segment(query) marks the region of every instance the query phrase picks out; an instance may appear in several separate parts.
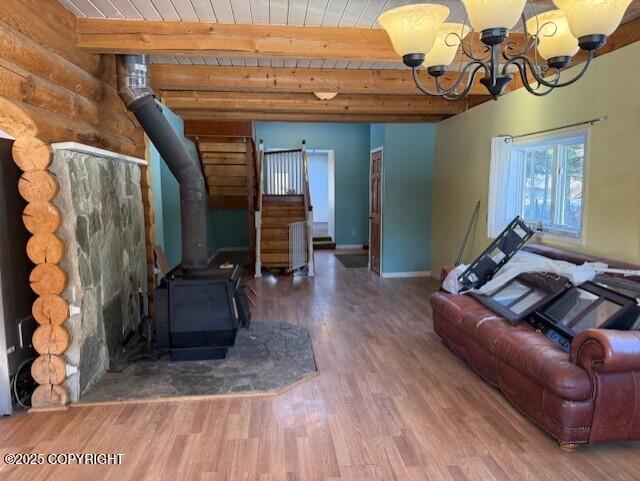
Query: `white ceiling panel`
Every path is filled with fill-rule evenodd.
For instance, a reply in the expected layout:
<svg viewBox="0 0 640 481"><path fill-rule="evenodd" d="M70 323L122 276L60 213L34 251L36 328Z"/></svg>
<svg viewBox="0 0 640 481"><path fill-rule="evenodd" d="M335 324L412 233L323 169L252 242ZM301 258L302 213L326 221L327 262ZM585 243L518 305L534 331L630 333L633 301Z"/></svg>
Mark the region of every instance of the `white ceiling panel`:
<svg viewBox="0 0 640 481"><path fill-rule="evenodd" d="M287 25L304 25L307 11L307 6L310 0L288 0L288 12Z"/></svg>
<svg viewBox="0 0 640 481"><path fill-rule="evenodd" d="M79 17L86 17L86 14L81 10L70 0L59 0L59 3L76 16Z"/></svg>
<svg viewBox="0 0 640 481"><path fill-rule="evenodd" d="M350 0L329 0L326 9L322 23L322 26L326 26L331 27L339 25L349 1Z"/></svg>
<svg viewBox="0 0 640 481"><path fill-rule="evenodd" d="M382 11L385 5L386 0L369 0L361 13L359 18L356 23L356 27L361 28L369 28L373 26L376 22L379 15Z"/></svg>
<svg viewBox="0 0 640 481"><path fill-rule="evenodd" d="M210 0L213 6L214 12L218 22L223 23L236 23L234 18L233 11L230 0Z"/></svg>
<svg viewBox="0 0 640 481"><path fill-rule="evenodd" d="M269 0L249 0L251 11L252 19L252 23L257 24L269 24Z"/></svg>
<svg viewBox="0 0 640 481"><path fill-rule="evenodd" d="M253 23L252 13L251 9L251 5L249 0L234 0L231 4L232 9L235 22L242 24L249 24Z"/></svg>
<svg viewBox="0 0 640 481"><path fill-rule="evenodd" d="M93 0L93 2L102 12L106 14L109 9L101 7L101 1L108 2L116 9L120 16L120 18L133 19L142 19L142 16L131 0L123 0L119 2L117 6L110 0Z"/></svg>
<svg viewBox="0 0 640 481"><path fill-rule="evenodd" d="M193 5L190 0L172 0L174 9L180 20L185 21L198 21L199 19Z"/></svg>
<svg viewBox="0 0 640 481"><path fill-rule="evenodd" d="M326 12L329 0L308 0L305 20L303 24L313 26L321 26Z"/></svg>
<svg viewBox="0 0 640 481"><path fill-rule="evenodd" d="M213 7L210 0L191 0L191 3L196 13L198 20L202 22L216 22L217 19L214 13Z"/></svg>
<svg viewBox="0 0 640 481"><path fill-rule="evenodd" d="M73 12L79 11L84 16L96 18L104 18L106 15L100 10L89 0L73 0L72 4L76 7ZM70 2L66 2L67 5Z"/></svg>
<svg viewBox="0 0 640 481"><path fill-rule="evenodd" d="M269 0L269 23L276 25L286 25L288 20L288 14L289 4L288 0Z"/></svg>
<svg viewBox="0 0 640 481"><path fill-rule="evenodd" d="M144 19L151 20L161 20L162 18L159 13L157 9L153 6L152 0L131 0L131 2L135 7L139 13ZM126 3L126 0L112 0L112 3L118 8L122 3ZM76 0L69 0L74 1Z"/></svg>

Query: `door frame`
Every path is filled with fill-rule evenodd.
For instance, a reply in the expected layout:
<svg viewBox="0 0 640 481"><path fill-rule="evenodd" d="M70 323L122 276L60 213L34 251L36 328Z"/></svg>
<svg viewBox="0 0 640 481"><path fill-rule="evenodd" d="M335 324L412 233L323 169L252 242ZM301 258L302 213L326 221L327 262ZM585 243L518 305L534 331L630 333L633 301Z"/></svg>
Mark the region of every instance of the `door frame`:
<svg viewBox="0 0 640 481"><path fill-rule="evenodd" d="M368 200L369 204L368 213L368 217L371 217L371 201L372 197L371 186L372 177L371 173L372 169L372 158L374 153L380 152L381 158L380 174L381 178L380 183L380 230L379 234L380 244L380 277L382 277L383 269L383 262L384 258L383 253L383 247L384 243L383 234L384 204L384 188L385 184L384 167L384 147L382 146L370 150L368 180ZM371 263L371 255L372 251L371 246L371 219L368 219L368 241L369 245L368 256L368 269L372 272Z"/></svg>
<svg viewBox="0 0 640 481"><path fill-rule="evenodd" d="M334 241L336 240L335 235L335 149L330 149L315 148L306 150L307 154L327 154L327 165L328 169L327 173L328 179L328 231L329 235Z"/></svg>
<svg viewBox="0 0 640 481"><path fill-rule="evenodd" d="M328 192L329 200L328 198L329 207L328 224L329 236L335 241L336 237L335 236L335 151L332 149L328 149Z"/></svg>

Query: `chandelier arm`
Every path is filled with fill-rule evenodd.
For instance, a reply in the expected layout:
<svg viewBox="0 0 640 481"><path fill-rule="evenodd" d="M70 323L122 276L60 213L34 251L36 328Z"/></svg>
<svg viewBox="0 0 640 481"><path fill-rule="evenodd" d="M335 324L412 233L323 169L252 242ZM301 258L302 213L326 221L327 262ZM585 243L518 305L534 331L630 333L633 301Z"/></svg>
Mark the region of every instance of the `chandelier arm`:
<svg viewBox="0 0 640 481"><path fill-rule="evenodd" d="M487 71L488 67L484 62L478 61L473 61L463 67L458 78L452 86L443 90L440 85L439 77L436 77L436 84L437 92L430 92L421 82L418 75L418 67L413 67L412 72L414 81L419 90L428 95L441 97L449 94L455 91L460 85L464 79L466 73L471 67L475 65L475 68L472 69L472 73L470 79L474 78L476 71L483 67ZM468 87L465 87L465 91L468 91Z"/></svg>
<svg viewBox="0 0 640 481"><path fill-rule="evenodd" d="M503 51L502 56L507 61L511 60L519 56L523 56L534 47L537 43L537 35L533 36L532 34L532 38L528 40L525 46L522 50L516 53L510 54L508 53L516 43L515 41L507 42ZM524 31L524 36L525 40L529 37L529 33L526 25L526 21L524 11L521 15L521 20L523 25ZM530 2L536 16L537 16L537 12L532 2ZM539 33L540 28L538 28Z"/></svg>
<svg viewBox="0 0 640 481"><path fill-rule="evenodd" d="M413 79L416 86L421 92L427 95L437 97L437 96L441 96L442 94L438 92L432 92L427 89L422 83L419 78L418 73L418 67L413 67L412 70Z"/></svg>
<svg viewBox="0 0 640 481"><path fill-rule="evenodd" d="M474 83L475 77L478 71L483 67L487 73L487 66L482 62L477 62L475 67L469 72L469 76L465 88L461 93L454 95L445 94L443 97L447 100L453 101L462 99L468 94L472 87ZM470 65L469 63L465 69Z"/></svg>
<svg viewBox="0 0 640 481"><path fill-rule="evenodd" d="M595 51L589 51L588 57L581 71L572 79L558 84L559 76L556 78L556 82L549 82L537 73L534 65L528 57L524 56L519 56L512 59L505 64L502 69L503 74L508 74L508 67L511 65L519 65L517 61L519 59L522 63L522 68L525 69L525 75L527 66L528 67L535 80L540 84L550 88L563 87L570 85L582 78L588 69L594 57ZM522 70L519 66L518 68L522 77Z"/></svg>
<svg viewBox="0 0 640 481"><path fill-rule="evenodd" d="M547 95L555 89L553 87L549 87L548 90L542 92L537 89L541 88L539 83L537 88L533 88L529 83L526 67L522 64L516 62L512 63L517 67L521 77L523 81L523 85L527 91L535 96L541 97Z"/></svg>
<svg viewBox="0 0 640 481"><path fill-rule="evenodd" d="M490 55L486 55L483 57L477 57L473 55L471 51L467 51L467 50L464 45L464 42L461 42L462 51L464 55L465 55L470 59L476 62L481 62L488 58L489 56ZM483 53L486 54L490 52L490 50L488 47L484 47L485 49ZM471 47L473 48L473 44ZM472 41L471 39L470 44Z"/></svg>
<svg viewBox="0 0 640 481"><path fill-rule="evenodd" d="M474 72L470 75L474 76L476 71L480 68L488 68L483 62L476 62L474 61L464 66L460 72L459 76L452 86L446 89L441 88L441 77L436 77L435 81L438 91L441 92L441 95L448 95L456 90L464 80L468 70L472 70ZM470 68L475 65L475 68L472 69Z"/></svg>

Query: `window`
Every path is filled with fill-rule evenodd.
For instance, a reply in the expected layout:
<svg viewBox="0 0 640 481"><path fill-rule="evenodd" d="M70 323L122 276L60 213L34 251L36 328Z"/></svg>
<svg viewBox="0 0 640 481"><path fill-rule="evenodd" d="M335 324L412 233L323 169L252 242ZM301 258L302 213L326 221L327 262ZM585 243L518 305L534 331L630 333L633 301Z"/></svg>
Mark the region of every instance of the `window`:
<svg viewBox="0 0 640 481"><path fill-rule="evenodd" d="M588 130L583 130L519 141L505 137L493 138L489 215L489 234L494 237L517 215L540 231L580 240L582 232L582 217L584 201L584 177Z"/></svg>

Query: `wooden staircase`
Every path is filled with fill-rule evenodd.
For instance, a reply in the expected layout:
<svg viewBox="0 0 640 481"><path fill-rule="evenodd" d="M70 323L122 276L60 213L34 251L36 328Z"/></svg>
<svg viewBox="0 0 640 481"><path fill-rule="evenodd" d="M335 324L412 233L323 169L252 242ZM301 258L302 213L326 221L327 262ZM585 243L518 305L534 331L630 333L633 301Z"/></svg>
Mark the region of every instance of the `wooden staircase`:
<svg viewBox="0 0 640 481"><path fill-rule="evenodd" d="M256 233L254 218L256 209L258 192L256 150L253 134L253 128L250 122L185 121L185 135L193 140L196 144L208 188L208 209L239 209L246 210L248 219L249 261L251 266L255 265Z"/></svg>
<svg viewBox="0 0 640 481"><path fill-rule="evenodd" d="M289 224L306 220L304 200L304 195L264 195L262 199L262 211L261 244L260 242L262 266L269 268L287 268L289 264Z"/></svg>
<svg viewBox="0 0 640 481"><path fill-rule="evenodd" d="M207 137L198 139L197 145L209 191L209 209L219 208L228 209L246 208L248 204L248 196L250 189L255 197L254 166L254 144L252 138L238 137Z"/></svg>
<svg viewBox="0 0 640 481"><path fill-rule="evenodd" d="M262 268L285 269L291 272L304 269L308 276L314 277L312 228L313 218L308 179L308 162L303 140L302 149L281 150L265 152L261 139L256 162L257 195L255 217L255 228L257 235L255 261L255 275L260 278Z"/></svg>

